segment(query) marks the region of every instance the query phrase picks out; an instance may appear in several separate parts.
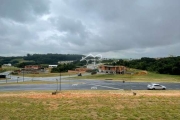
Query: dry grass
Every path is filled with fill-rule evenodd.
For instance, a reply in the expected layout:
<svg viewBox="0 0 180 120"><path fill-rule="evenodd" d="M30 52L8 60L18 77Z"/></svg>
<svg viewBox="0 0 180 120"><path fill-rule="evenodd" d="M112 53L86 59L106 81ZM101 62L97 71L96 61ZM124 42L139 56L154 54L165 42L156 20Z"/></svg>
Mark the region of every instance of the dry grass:
<svg viewBox="0 0 180 120"><path fill-rule="evenodd" d="M107 97L107 96L111 97L128 96L132 96L134 91L135 92L138 94L136 96L156 96L170 97L175 96L180 97L180 91L178 90L170 90L162 91L154 90L156 91L144 90L116 90L114 91L110 90L106 90L104 91L98 90L93 91L91 90L77 91L73 91L69 90L67 91L62 91L57 93L59 94L55 95L51 95L51 92L40 92L34 91L20 92L22 91L16 92L1 92L0 95L1 95L0 98L3 97L11 96L31 98L41 98L39 99L48 98L81 98L98 97Z"/></svg>
<svg viewBox="0 0 180 120"><path fill-rule="evenodd" d="M31 92L33 91L25 92L0 92L0 118L4 120L25 119L33 120L40 119L52 120L67 119L67 120L74 119L78 120L81 119L87 119L92 120L96 119L101 120L107 119L108 120L115 120L113 119L122 120L147 120L152 119L157 120L176 120L180 119L180 114L179 112L180 108L179 103L180 105L180 91L119 91L99 91L96 90L92 91L64 91L55 95L51 95L51 91L43 92ZM133 96L132 92L136 92L138 94L135 96Z"/></svg>

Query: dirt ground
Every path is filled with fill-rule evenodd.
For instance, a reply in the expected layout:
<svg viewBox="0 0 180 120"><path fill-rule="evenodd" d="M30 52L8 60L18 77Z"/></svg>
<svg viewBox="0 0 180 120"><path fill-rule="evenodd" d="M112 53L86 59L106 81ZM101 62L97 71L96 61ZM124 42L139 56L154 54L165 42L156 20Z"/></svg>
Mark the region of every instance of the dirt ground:
<svg viewBox="0 0 180 120"><path fill-rule="evenodd" d="M130 96L160 96L169 97L173 96L180 97L180 91L162 91L158 92L154 91L128 91L122 92L124 91L118 92L113 92L109 91L105 93L106 92L87 92L89 91L83 92L69 92L65 91L67 92L61 92L54 95L53 96L51 92L33 92L17 93L0 93L0 97L17 97L34 98L38 99L55 98L80 98L97 97L115 97ZM133 92L137 94L135 95L133 93Z"/></svg>

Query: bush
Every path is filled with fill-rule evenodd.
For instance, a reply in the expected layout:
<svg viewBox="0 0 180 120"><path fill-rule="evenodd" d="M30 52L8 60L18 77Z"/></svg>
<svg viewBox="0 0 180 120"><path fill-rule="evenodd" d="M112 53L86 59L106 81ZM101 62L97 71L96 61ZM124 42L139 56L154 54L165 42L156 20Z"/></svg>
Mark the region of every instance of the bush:
<svg viewBox="0 0 180 120"><path fill-rule="evenodd" d="M98 74L96 73L98 72L95 71L91 72L91 75Z"/></svg>

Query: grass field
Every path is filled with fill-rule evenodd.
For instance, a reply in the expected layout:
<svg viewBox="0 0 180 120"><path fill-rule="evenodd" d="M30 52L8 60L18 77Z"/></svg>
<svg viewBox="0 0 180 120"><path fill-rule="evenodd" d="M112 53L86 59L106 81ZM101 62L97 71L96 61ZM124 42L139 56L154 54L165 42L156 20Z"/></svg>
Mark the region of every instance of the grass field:
<svg viewBox="0 0 180 120"><path fill-rule="evenodd" d="M36 80L32 80L34 81L30 81L18 82L19 83L15 82L11 82L7 83L9 82L5 83L1 83L0 86L12 85L16 85L19 84L17 85L22 84L57 84L57 81L48 81ZM83 83L81 82L77 83L79 82L71 82L69 83L68 79L67 81L64 81L60 83L63 84L75 84L79 83L77 84ZM58 79L58 83L59 85L59 81Z"/></svg>
<svg viewBox="0 0 180 120"><path fill-rule="evenodd" d="M82 79L103 79L103 80L105 79L120 80L130 81L135 82L135 81L142 82L180 82L180 76L178 75L174 75L160 74L149 72L148 73L143 75L139 75L133 74L135 75L125 74L126 75L118 74L99 74L87 76L82 76L77 78Z"/></svg>
<svg viewBox="0 0 180 120"><path fill-rule="evenodd" d="M180 99L179 101L180 95L180 91L134 91L138 94L135 96L132 95L132 91L100 91L94 90L96 91L64 91L55 95L51 95L52 91L40 92L33 91L21 92L0 92L0 118L3 120L21 120L19 119L26 120L179 120L180 118Z"/></svg>
<svg viewBox="0 0 180 120"><path fill-rule="evenodd" d="M60 76L60 74L60 73L41 73L39 74L24 74L25 77L49 77ZM67 76L76 75L76 73L72 73L64 72L62 73L61 74L61 76ZM19 74L18 76L23 76L23 74Z"/></svg>
<svg viewBox="0 0 180 120"><path fill-rule="evenodd" d="M12 71L20 69L19 68L11 66L3 66L2 69L6 71Z"/></svg>

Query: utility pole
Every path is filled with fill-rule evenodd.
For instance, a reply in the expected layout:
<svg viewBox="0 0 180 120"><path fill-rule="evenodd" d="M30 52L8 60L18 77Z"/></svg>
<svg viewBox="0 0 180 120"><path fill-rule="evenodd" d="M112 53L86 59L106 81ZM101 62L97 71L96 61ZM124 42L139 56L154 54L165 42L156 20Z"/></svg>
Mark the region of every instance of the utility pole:
<svg viewBox="0 0 180 120"><path fill-rule="evenodd" d="M61 91L61 67L59 69L60 71L60 79L59 77L60 81L60 87L59 85L60 89L59 91ZM61 62L60 61L60 66L61 66Z"/></svg>
<svg viewBox="0 0 180 120"><path fill-rule="evenodd" d="M23 70L23 83L24 81L24 68Z"/></svg>
<svg viewBox="0 0 180 120"><path fill-rule="evenodd" d="M61 70L60 72L60 92L61 90Z"/></svg>
<svg viewBox="0 0 180 120"><path fill-rule="evenodd" d="M58 79L56 79L57 87L56 91L58 91Z"/></svg>
<svg viewBox="0 0 180 120"><path fill-rule="evenodd" d="M20 77L17 77L17 84L18 82L18 78Z"/></svg>

